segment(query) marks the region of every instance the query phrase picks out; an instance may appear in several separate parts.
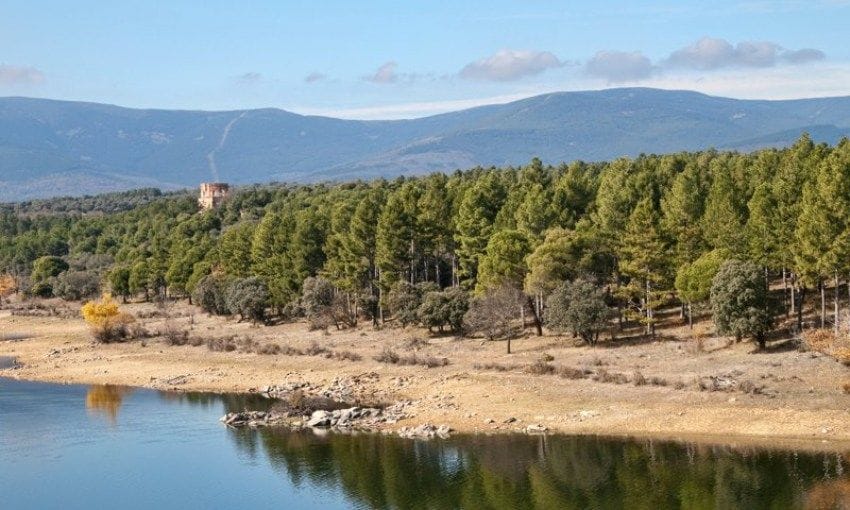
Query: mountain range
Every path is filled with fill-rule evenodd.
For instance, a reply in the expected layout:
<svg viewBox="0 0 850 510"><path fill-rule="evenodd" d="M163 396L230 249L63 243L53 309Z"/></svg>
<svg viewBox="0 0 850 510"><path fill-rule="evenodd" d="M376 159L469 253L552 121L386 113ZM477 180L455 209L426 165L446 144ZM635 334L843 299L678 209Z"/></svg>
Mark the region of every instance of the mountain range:
<svg viewBox="0 0 850 510"><path fill-rule="evenodd" d="M743 100L711 96L695 92L637 88L623 88L594 91L549 93L505 104L490 105L410 120L366 121L302 115L274 108L220 112L123 108L104 104L15 97L0 98L0 202L52 196L89 194L141 187L182 188L210 180L239 184L273 181L306 182L395 176L495 165L520 165L535 157L552 164L579 159L594 161L624 156L715 148L747 151L763 147L789 145L806 130L815 140L833 143L850 133L850 96L791 100Z"/></svg>

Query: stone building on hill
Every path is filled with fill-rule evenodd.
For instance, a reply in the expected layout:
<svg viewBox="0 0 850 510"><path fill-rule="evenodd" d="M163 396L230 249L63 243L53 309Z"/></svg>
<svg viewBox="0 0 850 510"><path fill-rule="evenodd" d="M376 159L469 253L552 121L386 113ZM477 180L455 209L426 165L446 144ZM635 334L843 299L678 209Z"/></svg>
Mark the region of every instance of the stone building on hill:
<svg viewBox="0 0 850 510"><path fill-rule="evenodd" d="M208 210L218 207L229 195L230 189L228 183L202 183L200 186L200 195L198 201L199 206L203 210Z"/></svg>

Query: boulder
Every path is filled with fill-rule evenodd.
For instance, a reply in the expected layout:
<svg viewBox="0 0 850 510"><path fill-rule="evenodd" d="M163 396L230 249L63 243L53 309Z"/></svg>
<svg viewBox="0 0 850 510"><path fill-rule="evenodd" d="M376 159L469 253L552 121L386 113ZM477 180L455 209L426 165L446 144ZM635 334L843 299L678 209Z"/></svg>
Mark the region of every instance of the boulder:
<svg viewBox="0 0 850 510"><path fill-rule="evenodd" d="M332 425L332 421L333 415L327 411L321 410L316 410L311 416L307 424L308 427L328 427Z"/></svg>

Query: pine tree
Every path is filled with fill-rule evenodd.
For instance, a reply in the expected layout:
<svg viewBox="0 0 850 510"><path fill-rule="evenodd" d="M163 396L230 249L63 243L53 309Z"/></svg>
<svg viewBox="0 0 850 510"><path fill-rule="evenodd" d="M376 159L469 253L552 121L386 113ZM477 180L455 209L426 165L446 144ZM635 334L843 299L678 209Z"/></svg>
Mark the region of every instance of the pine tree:
<svg viewBox="0 0 850 510"><path fill-rule="evenodd" d="M713 180L708 194L701 226L707 240L712 248L726 250L735 255L743 254L746 250L745 228L746 220L746 203L733 181L730 162L718 159L714 159L711 165L712 176Z"/></svg>
<svg viewBox="0 0 850 510"><path fill-rule="evenodd" d="M458 245L457 252L459 260L459 269L464 279L473 282L477 274L479 259L484 253L488 242L493 230L493 223L505 199L505 191L498 181L496 175L492 172L486 174L477 180L471 187L467 189L461 201L456 220L456 226L455 239Z"/></svg>
<svg viewBox="0 0 850 510"><path fill-rule="evenodd" d="M621 272L632 279L629 290L635 295L642 295L640 310L643 316L642 320L646 325L648 334L655 334L654 302L658 291L668 284L670 277L670 260L668 247L661 233L658 223L658 216L649 197L639 202L630 216L624 232L619 251L619 263Z"/></svg>

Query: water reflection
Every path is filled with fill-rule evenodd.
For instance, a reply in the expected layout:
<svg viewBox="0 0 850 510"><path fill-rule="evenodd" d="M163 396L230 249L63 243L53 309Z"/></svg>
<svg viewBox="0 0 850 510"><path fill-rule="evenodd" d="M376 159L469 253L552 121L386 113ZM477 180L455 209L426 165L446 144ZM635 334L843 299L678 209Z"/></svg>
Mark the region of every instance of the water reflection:
<svg viewBox="0 0 850 510"><path fill-rule="evenodd" d="M804 454L753 449L740 450L723 447L579 437L477 436L457 437L445 442L417 442L379 435L317 435L265 429L233 431L232 436L238 446L255 457L261 451L292 485L309 483L341 488L350 499L374 509L409 508L504 508L585 509L748 508L850 508L850 482L843 474L844 454Z"/></svg>
<svg viewBox="0 0 850 510"><path fill-rule="evenodd" d="M86 409L95 414L102 414L106 416L110 423L115 424L117 420L118 413L125 396L131 393L132 389L124 386L108 385L91 385L87 391L85 401Z"/></svg>
<svg viewBox="0 0 850 510"><path fill-rule="evenodd" d="M315 498L323 498L322 508L419 509L613 509L727 509L850 508L850 473L845 473L849 452L816 453L570 436L457 436L445 441L421 442L378 434L326 435L270 429L226 429L216 421L225 412L272 407L275 402L258 396L158 392L114 386L60 386L0 379L0 490L6 508L98 508L132 492L132 508L308 507ZM91 420L90 413L107 416L114 424L105 427L102 419ZM80 487L98 487L82 493ZM41 491L45 483L54 490Z"/></svg>

